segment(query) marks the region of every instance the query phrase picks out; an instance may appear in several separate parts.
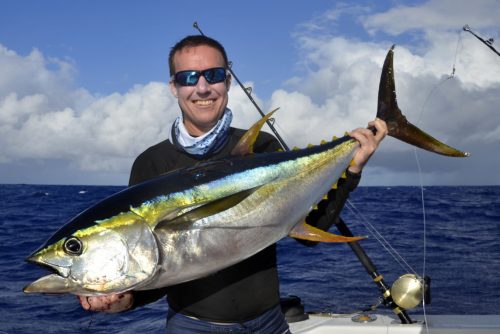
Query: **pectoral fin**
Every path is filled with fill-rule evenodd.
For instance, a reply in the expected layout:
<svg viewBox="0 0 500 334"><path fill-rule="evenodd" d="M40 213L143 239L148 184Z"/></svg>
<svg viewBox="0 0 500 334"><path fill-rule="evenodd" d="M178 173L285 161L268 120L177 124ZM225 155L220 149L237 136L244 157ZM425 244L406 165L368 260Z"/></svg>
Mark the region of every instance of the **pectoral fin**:
<svg viewBox="0 0 500 334"><path fill-rule="evenodd" d="M155 228L156 229L164 227L172 227L175 225L183 223L187 223L202 219L203 218L211 216L231 208L235 206L245 199L260 187L256 187L250 189L239 192L226 197L221 198L207 203L193 209L174 218L169 220L165 220L157 224Z"/></svg>
<svg viewBox="0 0 500 334"><path fill-rule="evenodd" d="M231 155L240 156L248 155L253 153L253 146L255 142L262 127L268 119L272 116L274 112L280 108L276 108L270 112L253 125L250 129L248 129L238 142L231 152Z"/></svg>
<svg viewBox="0 0 500 334"><path fill-rule="evenodd" d="M288 236L293 238L312 241L317 242L349 242L361 240L366 237L348 237L336 235L322 230L303 222L294 227L290 232Z"/></svg>

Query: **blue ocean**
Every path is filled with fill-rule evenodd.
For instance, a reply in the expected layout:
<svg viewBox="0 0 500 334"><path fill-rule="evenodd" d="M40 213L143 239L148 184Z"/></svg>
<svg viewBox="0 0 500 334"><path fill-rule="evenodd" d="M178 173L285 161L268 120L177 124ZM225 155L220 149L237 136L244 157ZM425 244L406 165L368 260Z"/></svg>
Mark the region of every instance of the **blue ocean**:
<svg viewBox="0 0 500 334"><path fill-rule="evenodd" d="M348 206L343 212L342 216L355 235L368 235L361 243L380 273L389 284L405 273L413 271L431 276L432 301L428 305L409 311L409 315L425 312L429 314L500 314L500 186L470 187L360 187L351 194ZM47 272L43 269L27 263L23 260L69 219L94 203L124 188L107 186L0 185L0 292L0 333L163 333L167 304L161 301L127 313L111 315L85 312L79 305L75 296L69 295L60 296L26 295L21 292L24 286ZM280 277L283 296L298 295L308 311L326 311L338 313L352 313L377 304L379 300L378 290L347 244L322 244L312 248L305 247L287 237L278 244ZM404 260L396 259L376 240L381 236ZM374 228L380 236L376 238L370 231ZM381 304L377 310L389 313Z"/></svg>

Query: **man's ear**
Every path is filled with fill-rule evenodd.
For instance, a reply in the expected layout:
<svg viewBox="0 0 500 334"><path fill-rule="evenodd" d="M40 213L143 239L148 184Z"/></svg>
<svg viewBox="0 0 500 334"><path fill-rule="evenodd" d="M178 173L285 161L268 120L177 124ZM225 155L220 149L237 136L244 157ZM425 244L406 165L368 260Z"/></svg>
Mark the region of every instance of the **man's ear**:
<svg viewBox="0 0 500 334"><path fill-rule="evenodd" d="M170 81L169 82L169 87L173 95L177 98L178 96L178 92L177 87L174 81L172 80Z"/></svg>
<svg viewBox="0 0 500 334"><path fill-rule="evenodd" d="M226 77L226 87L228 91L229 91L231 84L232 77L230 73L228 73Z"/></svg>

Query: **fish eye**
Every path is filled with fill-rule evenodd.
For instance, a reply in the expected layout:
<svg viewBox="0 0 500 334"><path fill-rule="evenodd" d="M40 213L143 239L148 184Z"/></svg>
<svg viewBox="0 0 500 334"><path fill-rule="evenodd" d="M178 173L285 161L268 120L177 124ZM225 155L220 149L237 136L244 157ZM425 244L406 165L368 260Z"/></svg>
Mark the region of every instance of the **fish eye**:
<svg viewBox="0 0 500 334"><path fill-rule="evenodd" d="M83 245L80 239L79 239L75 237L69 237L64 243L63 248L66 253L70 255L78 255L82 254L83 249Z"/></svg>

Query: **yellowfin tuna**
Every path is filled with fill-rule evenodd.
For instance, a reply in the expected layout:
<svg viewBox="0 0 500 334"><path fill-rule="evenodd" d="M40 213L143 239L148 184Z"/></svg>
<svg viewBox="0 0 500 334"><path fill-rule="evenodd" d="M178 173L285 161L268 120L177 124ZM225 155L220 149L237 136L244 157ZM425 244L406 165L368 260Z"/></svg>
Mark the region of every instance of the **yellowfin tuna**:
<svg viewBox="0 0 500 334"><path fill-rule="evenodd" d="M176 171L124 190L98 203L74 218L53 235L43 246L29 257L28 261L51 269L54 273L43 277L23 288L26 293L69 293L81 295L99 295L135 290L155 289L203 277L247 258L288 235L307 240L329 242L347 242L361 239L334 235L314 228L305 223L304 219L344 173L359 146L355 140L347 136L301 150L251 155L253 142L269 114L249 130L235 150L234 156L201 164L194 167ZM392 48L384 64L379 91L379 106L377 116L387 121L390 126L389 135L397 135L400 139L441 154L456 156L468 155L439 142L408 123L397 107L392 66Z"/></svg>

